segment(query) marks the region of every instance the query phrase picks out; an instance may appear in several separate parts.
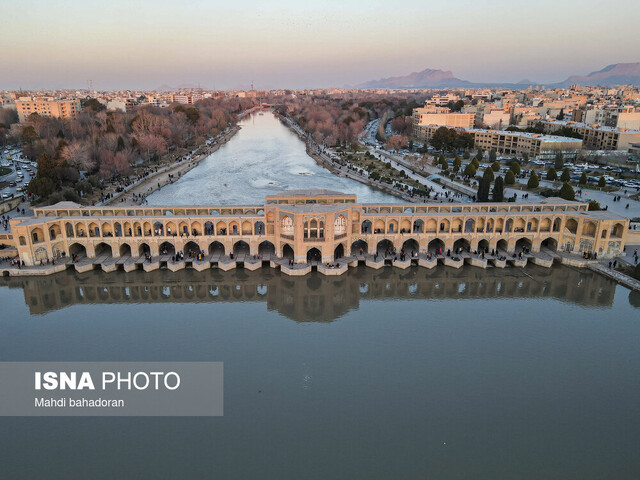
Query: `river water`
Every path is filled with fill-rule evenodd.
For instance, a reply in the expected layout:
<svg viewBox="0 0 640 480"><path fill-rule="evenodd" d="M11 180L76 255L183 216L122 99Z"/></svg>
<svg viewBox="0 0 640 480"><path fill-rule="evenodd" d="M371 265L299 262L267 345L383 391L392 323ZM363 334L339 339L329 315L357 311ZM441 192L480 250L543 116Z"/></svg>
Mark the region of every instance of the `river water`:
<svg viewBox="0 0 640 480"><path fill-rule="evenodd" d="M306 154L305 144L268 111L261 114L254 114L240 122L241 130L228 142L177 181L148 196L148 203L154 205L205 205L228 204L238 205L263 204L265 196L296 189L327 189L356 194L359 201L366 203L398 203L399 199L351 179L337 176L317 165L316 161Z"/></svg>
<svg viewBox="0 0 640 480"><path fill-rule="evenodd" d="M224 361L225 409L223 418L0 418L0 479L111 479L115 478L220 479L640 479L640 382L640 296L592 272L557 266L549 270L533 266L524 269L418 268L352 269L342 277L288 277L268 268L257 271L186 271L63 273L43 278L0 278L0 361Z"/></svg>

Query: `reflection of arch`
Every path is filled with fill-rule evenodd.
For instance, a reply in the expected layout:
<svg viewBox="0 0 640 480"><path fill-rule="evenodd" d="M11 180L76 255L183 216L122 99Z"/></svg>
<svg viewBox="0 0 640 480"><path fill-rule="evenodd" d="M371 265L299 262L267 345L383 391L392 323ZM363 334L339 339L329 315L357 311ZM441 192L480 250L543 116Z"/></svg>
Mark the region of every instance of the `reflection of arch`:
<svg viewBox="0 0 640 480"><path fill-rule="evenodd" d="M364 234L368 233L372 233L372 223L370 220L366 220L362 222L361 232Z"/></svg>
<svg viewBox="0 0 640 480"><path fill-rule="evenodd" d="M159 254L162 255L175 255L175 250L176 252L175 246L170 242L166 241L162 243L161 243L159 247Z"/></svg>
<svg viewBox="0 0 640 480"><path fill-rule="evenodd" d="M150 253L150 248L148 244L144 243L140 244L138 251L139 255L140 256L149 255Z"/></svg>
<svg viewBox="0 0 640 480"><path fill-rule="evenodd" d="M582 235L585 236L591 237L595 237L596 231L596 224L590 221L587 221L583 223L582 231Z"/></svg>
<svg viewBox="0 0 640 480"><path fill-rule="evenodd" d="M568 232L572 234L576 234L577 232L577 228L578 224L576 220L572 218L571 218L569 219L568 219L565 225L565 227L568 231Z"/></svg>
<svg viewBox="0 0 640 480"><path fill-rule="evenodd" d="M549 250L556 251L557 249L557 244L558 246L557 240L551 237L548 237L541 242L541 247L551 249Z"/></svg>
<svg viewBox="0 0 640 480"><path fill-rule="evenodd" d="M109 245L103 242L101 242L95 246L95 254L96 256L107 255L112 256L112 247Z"/></svg>
<svg viewBox="0 0 640 480"><path fill-rule="evenodd" d="M282 248L282 257L285 258L293 260L294 258L294 252L293 248L288 244L285 244Z"/></svg>
<svg viewBox="0 0 640 480"><path fill-rule="evenodd" d="M334 235L341 235L346 234L346 219L343 215L339 215L335 220L334 225Z"/></svg>
<svg viewBox="0 0 640 480"><path fill-rule="evenodd" d="M124 243L120 245L119 252L120 256L131 256L132 253L130 244Z"/></svg>
<svg viewBox="0 0 640 480"><path fill-rule="evenodd" d="M69 252L70 256L74 256L75 255L79 257L84 256L86 256L86 249L84 245L77 243L73 243L69 248Z"/></svg>
<svg viewBox="0 0 640 480"><path fill-rule="evenodd" d="M263 258L266 256L274 256L275 254L275 247L271 242L267 241L262 241L258 247L258 254Z"/></svg>
<svg viewBox="0 0 640 480"><path fill-rule="evenodd" d="M428 250L429 252L433 252L436 254L441 252L444 251L445 245L445 243L440 239L439 238L435 238L428 243Z"/></svg>
<svg viewBox="0 0 640 480"><path fill-rule="evenodd" d="M322 255L319 249L315 247L311 247L307 252L307 260L308 262L319 261L317 262L322 261Z"/></svg>
<svg viewBox="0 0 640 480"><path fill-rule="evenodd" d="M337 245L334 250L334 260L344 257L344 247L342 243L341 243Z"/></svg>
<svg viewBox="0 0 640 480"><path fill-rule="evenodd" d="M242 254L246 255L250 255L250 250L249 245L245 242L241 240L240 240L233 245L233 252L235 256L242 255Z"/></svg>
<svg viewBox="0 0 640 480"><path fill-rule="evenodd" d="M419 246L418 242L414 239L408 239L403 243L402 248L404 251L410 255L417 254L419 251Z"/></svg>
<svg viewBox="0 0 640 480"><path fill-rule="evenodd" d="M368 251L368 243L362 240L358 240L354 242L353 242L351 246L351 254L354 255L360 254L360 251L362 251L362 254L366 254Z"/></svg>
<svg viewBox="0 0 640 480"><path fill-rule="evenodd" d="M208 251L210 255L215 254L224 255L225 253L225 248L223 244L217 241L213 241L215 242L211 242L208 248Z"/></svg>
<svg viewBox="0 0 640 480"><path fill-rule="evenodd" d="M459 238L459 239L455 241L453 246L456 253L461 249L461 251L465 251L465 252L469 251L470 247L470 245L469 241L465 238Z"/></svg>
<svg viewBox="0 0 640 480"><path fill-rule="evenodd" d="M378 255L384 256L388 253L392 255L395 250L393 244L390 240L386 239L382 239L384 240L379 241L376 248Z"/></svg>

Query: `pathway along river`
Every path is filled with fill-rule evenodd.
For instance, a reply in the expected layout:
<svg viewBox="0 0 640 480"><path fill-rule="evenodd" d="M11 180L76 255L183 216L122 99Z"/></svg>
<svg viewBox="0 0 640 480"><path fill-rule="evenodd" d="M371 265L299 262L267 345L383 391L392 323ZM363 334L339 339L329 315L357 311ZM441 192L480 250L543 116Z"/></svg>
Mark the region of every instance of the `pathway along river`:
<svg viewBox="0 0 640 480"><path fill-rule="evenodd" d="M372 270L361 266L340 277L325 277L314 272L307 277L287 277L269 268L258 271L184 271L60 273L46 278L0 278L0 361L224 361L225 416L221 418L0 418L0 477L9 479L116 478L155 479L383 479L617 479L640 479L640 385L637 380L640 369L640 296L597 274L560 266L548 270L533 266L525 269L421 268Z"/></svg>
<svg viewBox="0 0 640 480"><path fill-rule="evenodd" d="M400 199L374 189L357 181L335 175L318 165L305 151L305 144L267 110L261 114L254 114L240 122L241 130L227 143L178 180L149 195L147 199L151 205L212 205L221 204L234 205L263 204L265 196L292 189L328 189L357 194L359 201L369 203L381 202L388 203L398 203Z"/></svg>

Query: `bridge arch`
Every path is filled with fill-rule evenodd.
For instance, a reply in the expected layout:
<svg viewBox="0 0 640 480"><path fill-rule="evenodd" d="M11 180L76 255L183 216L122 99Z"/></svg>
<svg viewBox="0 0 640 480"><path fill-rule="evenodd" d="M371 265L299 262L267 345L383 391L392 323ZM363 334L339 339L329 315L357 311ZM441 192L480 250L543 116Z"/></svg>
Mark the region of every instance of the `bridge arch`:
<svg viewBox="0 0 640 480"><path fill-rule="evenodd" d="M454 242L453 249L456 254L460 252L468 252L470 249L470 242L465 238L459 238Z"/></svg>
<svg viewBox="0 0 640 480"><path fill-rule="evenodd" d="M239 255L249 255L250 253L250 248L248 244L244 241L240 240L233 245L233 252L236 257Z"/></svg>
<svg viewBox="0 0 640 480"><path fill-rule="evenodd" d="M362 222L361 227L361 233L364 234L368 234L372 233L372 223L370 220L366 220Z"/></svg>
<svg viewBox="0 0 640 480"><path fill-rule="evenodd" d="M225 249L224 245L220 242L218 241L214 241L209 244L208 251L209 255L225 255Z"/></svg>
<svg viewBox="0 0 640 480"><path fill-rule="evenodd" d="M290 244L286 243L282 246L282 258L292 260L294 260L295 257L294 250Z"/></svg>
<svg viewBox="0 0 640 480"><path fill-rule="evenodd" d="M150 254L151 250L148 244L143 242L139 245L138 252L139 256L151 255Z"/></svg>
<svg viewBox="0 0 640 480"><path fill-rule="evenodd" d="M395 254L395 248L392 241L387 239L383 239L378 242L376 247L376 251L378 255L384 257L389 254L390 255Z"/></svg>
<svg viewBox="0 0 640 480"><path fill-rule="evenodd" d="M183 252L185 257L185 258L189 258L192 259L197 258L201 250L199 244L194 241L190 241L185 244Z"/></svg>
<svg viewBox="0 0 640 480"><path fill-rule="evenodd" d="M72 243L69 248L69 252L70 256L86 257L87 255L86 247L83 245L79 243Z"/></svg>
<svg viewBox="0 0 640 480"><path fill-rule="evenodd" d="M119 248L119 253L120 257L126 256L130 257L132 253L131 246L127 243L122 243Z"/></svg>
<svg viewBox="0 0 640 480"><path fill-rule="evenodd" d="M366 241L360 239L353 242L351 246L351 255L358 255L362 254L363 255L368 253L368 245Z"/></svg>
<svg viewBox="0 0 640 480"><path fill-rule="evenodd" d="M439 253L444 252L445 247L445 243L439 238L433 238L428 244L428 251L434 254L438 254Z"/></svg>
<svg viewBox="0 0 640 480"><path fill-rule="evenodd" d="M171 255L171 256L175 255L176 251L176 249L173 243L168 241L167 241L160 243L159 250L159 254L162 255Z"/></svg>
<svg viewBox="0 0 640 480"><path fill-rule="evenodd" d="M322 254L320 250L316 247L312 247L307 250L307 261L310 262L315 262L313 261L321 262L322 260Z"/></svg>
<svg viewBox="0 0 640 480"><path fill-rule="evenodd" d="M411 256L418 254L420 249L418 241L413 238L411 238L404 241L402 247L405 253Z"/></svg>
<svg viewBox="0 0 640 480"><path fill-rule="evenodd" d="M265 240L266 241L261 242L258 247L258 254L259 254L261 258L269 258L273 256L275 256L275 248L274 244L269 241Z"/></svg>
<svg viewBox="0 0 640 480"><path fill-rule="evenodd" d="M110 245L104 242L101 242L96 245L94 250L95 252L95 256L107 255L111 256L113 255L112 248Z"/></svg>
<svg viewBox="0 0 640 480"><path fill-rule="evenodd" d="M344 257L345 252L344 245L341 243L337 245L334 250L334 260Z"/></svg>
<svg viewBox="0 0 640 480"><path fill-rule="evenodd" d="M548 237L541 241L541 248L546 248L553 251L557 251L558 243L556 239L552 237Z"/></svg>

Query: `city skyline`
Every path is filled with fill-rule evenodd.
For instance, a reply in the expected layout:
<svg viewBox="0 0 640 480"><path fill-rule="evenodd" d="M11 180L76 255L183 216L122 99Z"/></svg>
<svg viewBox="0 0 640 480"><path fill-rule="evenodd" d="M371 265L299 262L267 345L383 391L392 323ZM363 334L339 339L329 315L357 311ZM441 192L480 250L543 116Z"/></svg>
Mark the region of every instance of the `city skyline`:
<svg viewBox="0 0 640 480"><path fill-rule="evenodd" d="M586 74L613 63L638 61L640 41L627 19L640 12L640 7L616 0L605 5L598 1L564 4L543 0L532 10L529 4L499 0L481 5L465 0L444 4L409 0L390 8L389 2L348 0L311 7L288 0L263 5L254 0L243 2L241 6L230 8L219 2L194 1L179 9L175 4L143 0L115 3L103 8L99 2L70 0L53 4L35 0L4 6L6 22L0 34L3 49L1 89L85 88L91 79L96 90L155 89L162 85L178 86L185 85L214 89L248 88L253 82L256 89L342 87L390 76L407 74L427 68L451 70L455 76L474 82L518 82L526 78L534 83L556 83L574 74ZM523 31L515 27L524 18L529 28ZM619 52L611 49L612 42L617 42Z"/></svg>

